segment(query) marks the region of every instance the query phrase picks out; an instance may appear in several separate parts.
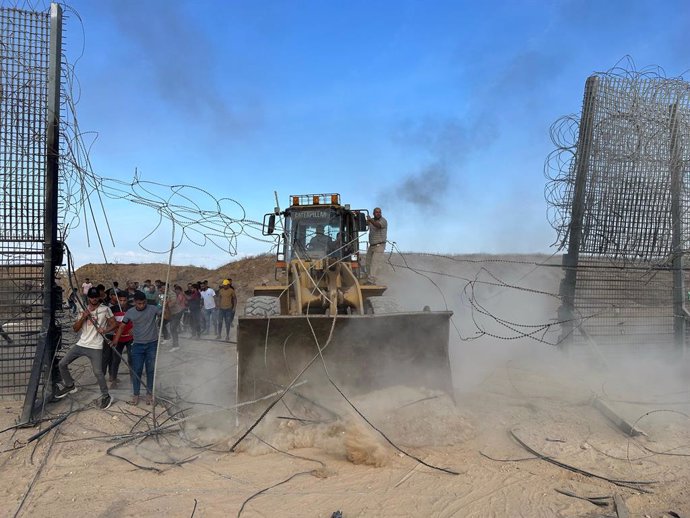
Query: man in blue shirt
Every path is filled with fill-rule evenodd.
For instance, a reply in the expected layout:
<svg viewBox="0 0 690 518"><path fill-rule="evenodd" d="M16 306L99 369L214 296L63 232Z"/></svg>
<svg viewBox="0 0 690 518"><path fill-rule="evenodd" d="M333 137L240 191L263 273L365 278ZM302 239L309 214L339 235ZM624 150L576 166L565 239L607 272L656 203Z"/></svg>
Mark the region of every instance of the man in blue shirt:
<svg viewBox="0 0 690 518"><path fill-rule="evenodd" d="M144 364L146 368L146 401L149 405L153 403L154 373L158 341L158 331L157 318L162 312L162 308L148 304L146 295L137 291L134 295L134 307L126 311L119 326L113 342L118 343L125 326L128 322L132 322L133 341L130 350L130 360L132 372L133 397L129 404L138 405Z"/></svg>

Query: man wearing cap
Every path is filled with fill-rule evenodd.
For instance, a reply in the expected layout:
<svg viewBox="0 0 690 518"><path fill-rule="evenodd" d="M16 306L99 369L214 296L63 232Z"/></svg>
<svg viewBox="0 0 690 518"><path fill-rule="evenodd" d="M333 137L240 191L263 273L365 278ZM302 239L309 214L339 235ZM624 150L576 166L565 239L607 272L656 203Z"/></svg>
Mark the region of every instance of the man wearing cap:
<svg viewBox="0 0 690 518"><path fill-rule="evenodd" d="M230 341L230 331L234 317L237 300L235 291L232 285L232 279L226 279L222 281L217 294L217 330L216 339L221 339L223 324L225 321L226 333L226 341Z"/></svg>
<svg viewBox="0 0 690 518"><path fill-rule="evenodd" d="M98 289L92 287L87 290L87 306L73 326L74 332L81 332L80 338L61 360L58 365L63 381L63 386L56 391L55 398L60 399L71 393L75 393L77 389L68 367L73 361L82 356L86 356L90 359L93 373L101 390L100 409L108 409L112 402L102 369L102 352L104 341L104 335L117 327L117 323L110 308L102 304L101 296Z"/></svg>

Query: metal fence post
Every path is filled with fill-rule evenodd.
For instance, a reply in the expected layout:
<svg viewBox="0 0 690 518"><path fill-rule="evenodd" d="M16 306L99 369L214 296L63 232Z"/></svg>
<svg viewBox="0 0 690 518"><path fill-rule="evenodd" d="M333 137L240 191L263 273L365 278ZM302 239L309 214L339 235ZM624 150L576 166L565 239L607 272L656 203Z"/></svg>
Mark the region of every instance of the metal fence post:
<svg viewBox="0 0 690 518"><path fill-rule="evenodd" d="M59 333L55 323L55 313L57 305L55 283L56 259L62 255L58 247L57 235L58 217L58 191L60 100L60 86L62 47L62 7L56 3L52 3L50 10L50 41L48 71L46 144L44 236L44 247L43 314L41 332L38 338L38 343L25 398L21 420L22 424L31 422L39 386L43 375L44 385L48 383L52 363Z"/></svg>
<svg viewBox="0 0 690 518"><path fill-rule="evenodd" d="M591 76L586 80L582 115L579 127L579 133L575 161L575 180L571 215L571 221L569 227L569 241L567 254L563 258L562 264L565 272L560 288L561 307L559 309L559 320L563 322L561 336L559 342L563 348L570 343L574 329L574 322L575 294L579 253L583 235L583 224L585 205L585 193L587 182L592 144L594 119L595 102L599 80L598 76Z"/></svg>
<svg viewBox="0 0 690 518"><path fill-rule="evenodd" d="M671 194L672 239L673 295L674 335L675 344L679 352L683 352L685 346L686 322L684 307L685 292L684 285L684 265L682 245L683 241L682 228L682 213L681 198L683 190L682 167L682 150L679 136L678 103L674 103L670 108L670 160Z"/></svg>

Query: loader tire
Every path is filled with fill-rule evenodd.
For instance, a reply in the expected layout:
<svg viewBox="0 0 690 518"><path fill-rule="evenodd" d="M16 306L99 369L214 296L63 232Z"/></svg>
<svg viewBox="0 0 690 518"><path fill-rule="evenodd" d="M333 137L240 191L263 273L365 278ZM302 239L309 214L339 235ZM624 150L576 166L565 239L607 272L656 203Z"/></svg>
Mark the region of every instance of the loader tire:
<svg viewBox="0 0 690 518"><path fill-rule="evenodd" d="M390 297L378 296L367 298L365 305L365 312L368 314L372 314L376 315L383 314L400 313L402 310L395 299Z"/></svg>
<svg viewBox="0 0 690 518"><path fill-rule="evenodd" d="M268 296L254 296L247 299L245 306L244 313L245 316L251 316L264 317L277 316L281 314L280 305L280 301L278 297Z"/></svg>

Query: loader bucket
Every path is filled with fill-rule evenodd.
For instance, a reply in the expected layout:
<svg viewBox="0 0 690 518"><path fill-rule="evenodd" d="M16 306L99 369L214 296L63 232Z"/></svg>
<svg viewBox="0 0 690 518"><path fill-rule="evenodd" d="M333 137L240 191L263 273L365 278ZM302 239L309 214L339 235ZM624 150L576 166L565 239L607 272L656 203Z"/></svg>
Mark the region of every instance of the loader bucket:
<svg viewBox="0 0 690 518"><path fill-rule="evenodd" d="M452 382L448 351L449 323L452 312L428 312L421 312L374 315L339 315L335 318L323 315L255 317L241 317L238 321L238 371L237 402L252 401L286 387L307 365L312 363L299 379L306 382L301 392L317 393L329 385L324 364L332 380L347 394L357 394L396 385L404 385L442 390L452 396ZM323 363L319 355L316 340L322 348ZM333 325L332 339L328 340Z"/></svg>

